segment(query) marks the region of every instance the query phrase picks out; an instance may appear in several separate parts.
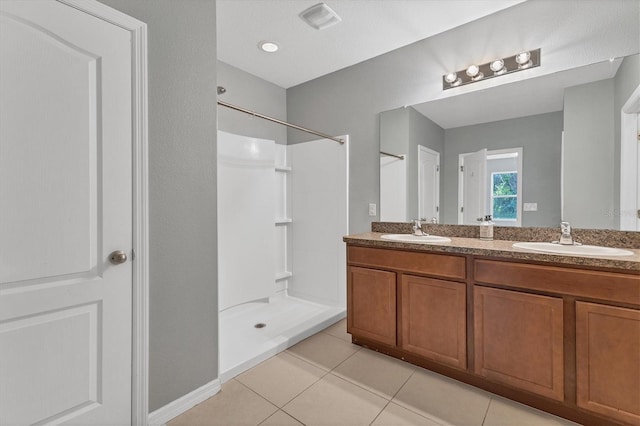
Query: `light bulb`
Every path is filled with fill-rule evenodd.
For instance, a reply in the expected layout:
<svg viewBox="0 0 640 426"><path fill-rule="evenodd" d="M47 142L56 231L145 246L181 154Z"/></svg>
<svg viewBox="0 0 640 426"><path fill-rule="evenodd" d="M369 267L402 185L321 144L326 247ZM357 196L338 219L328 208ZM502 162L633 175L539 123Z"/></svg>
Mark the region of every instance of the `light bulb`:
<svg viewBox="0 0 640 426"><path fill-rule="evenodd" d="M445 81L450 84L454 82L458 79L457 73L453 72L451 72L445 75Z"/></svg>
<svg viewBox="0 0 640 426"><path fill-rule="evenodd" d="M278 44L274 42L266 41L261 41L258 45L259 48L263 51L268 53L272 53L276 52L279 48Z"/></svg>
<svg viewBox="0 0 640 426"><path fill-rule="evenodd" d="M479 72L479 68L478 66L474 64L475 65L471 65L467 68L466 73L468 76L473 78L473 77L477 76Z"/></svg>
<svg viewBox="0 0 640 426"><path fill-rule="evenodd" d="M496 75L500 75L505 73L506 69L504 65L504 61L501 59L493 61L490 64L490 68L494 73Z"/></svg>
<svg viewBox="0 0 640 426"><path fill-rule="evenodd" d="M529 51L525 51L527 52L522 52L516 55L515 57L515 61L520 65L526 64L530 59L530 55L531 56Z"/></svg>

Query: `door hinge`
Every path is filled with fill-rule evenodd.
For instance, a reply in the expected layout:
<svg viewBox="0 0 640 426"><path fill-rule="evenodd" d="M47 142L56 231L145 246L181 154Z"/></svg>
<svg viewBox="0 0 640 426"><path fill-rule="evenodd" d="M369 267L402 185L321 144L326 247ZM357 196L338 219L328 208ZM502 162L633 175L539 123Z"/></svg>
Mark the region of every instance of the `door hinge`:
<svg viewBox="0 0 640 426"><path fill-rule="evenodd" d="M463 172L464 170L464 166L460 166L460 171Z"/></svg>
<svg viewBox="0 0 640 426"><path fill-rule="evenodd" d="M132 248L131 253L131 261L134 261L136 257L135 249L134 251Z"/></svg>
<svg viewBox="0 0 640 426"><path fill-rule="evenodd" d="M461 214L463 211L463 207L461 207L460 210Z"/></svg>
<svg viewBox="0 0 640 426"><path fill-rule="evenodd" d="M438 166L436 166L436 172L439 172L440 171L440 167Z"/></svg>
<svg viewBox="0 0 640 426"><path fill-rule="evenodd" d="M640 208L637 212L637 216L639 220L640 218Z"/></svg>
<svg viewBox="0 0 640 426"><path fill-rule="evenodd" d="M436 212L439 212L439 206L436 206ZM640 215L640 210L639 213Z"/></svg>

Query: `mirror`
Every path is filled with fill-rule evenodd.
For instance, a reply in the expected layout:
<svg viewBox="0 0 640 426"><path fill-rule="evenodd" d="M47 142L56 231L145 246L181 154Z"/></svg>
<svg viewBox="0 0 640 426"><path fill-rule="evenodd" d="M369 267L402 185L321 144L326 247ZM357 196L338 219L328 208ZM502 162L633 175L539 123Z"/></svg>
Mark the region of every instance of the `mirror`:
<svg viewBox="0 0 640 426"><path fill-rule="evenodd" d="M487 158L504 156L504 152L520 149L521 172L514 178L514 165L495 168L489 159L485 178L488 195L480 201L486 214L499 213L494 207L509 202L498 198L517 195L518 219L500 225L557 227L561 220L568 220L576 228L617 229L636 229L635 209L621 210L621 179L624 193L626 176L638 177L638 161L621 160L625 134L621 129L621 109L637 87L640 74L640 54L632 56L466 93L380 113L380 149L381 153L380 188L380 221L405 221L421 217L429 221L435 216L439 223L452 224L462 223L465 196L463 163L465 156L486 149ZM419 158L419 145L439 155L439 182L435 184ZM514 183L507 194L496 182L506 176L518 182L519 194ZM434 211L425 200L436 199ZM405 156L400 159L386 154ZM467 180L467 189L474 184Z"/></svg>

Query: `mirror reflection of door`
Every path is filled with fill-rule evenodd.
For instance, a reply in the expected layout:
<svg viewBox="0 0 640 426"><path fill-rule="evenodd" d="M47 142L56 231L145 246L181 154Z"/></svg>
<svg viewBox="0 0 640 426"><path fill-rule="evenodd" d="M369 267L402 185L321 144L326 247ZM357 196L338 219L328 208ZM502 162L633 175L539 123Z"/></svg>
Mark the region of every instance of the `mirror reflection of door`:
<svg viewBox="0 0 640 426"><path fill-rule="evenodd" d="M486 215L486 196L487 192L486 177L487 149L483 149L474 153L461 154L459 157L460 173L459 186L459 224L470 225L474 225L478 223L477 219Z"/></svg>
<svg viewBox="0 0 640 426"><path fill-rule="evenodd" d="M440 158L439 153L421 145L418 145L418 210L419 218L428 221L432 221L434 217L440 223L439 214Z"/></svg>

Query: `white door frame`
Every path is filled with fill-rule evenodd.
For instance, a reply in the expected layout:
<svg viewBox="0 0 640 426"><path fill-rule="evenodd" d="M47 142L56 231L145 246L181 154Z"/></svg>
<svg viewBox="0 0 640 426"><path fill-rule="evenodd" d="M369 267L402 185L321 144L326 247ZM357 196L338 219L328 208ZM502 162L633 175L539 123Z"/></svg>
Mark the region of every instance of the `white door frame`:
<svg viewBox="0 0 640 426"><path fill-rule="evenodd" d="M620 163L620 204L619 209L621 230L633 230L640 231L638 223L637 210L640 209L640 190L638 181L639 179L638 174L640 173L638 161L640 154L638 144L638 113L640 110L640 86L638 86L623 106L621 112L621 148L620 152L621 156Z"/></svg>
<svg viewBox="0 0 640 426"><path fill-rule="evenodd" d="M131 424L143 426L148 425L148 319L149 303L148 197L148 115L147 92L148 77L147 72L147 24L94 0L57 0L57 1L129 31L131 35L132 63L131 75L132 91L132 167L133 201L132 222L133 226L132 287L132 376L131 389L132 393Z"/></svg>

